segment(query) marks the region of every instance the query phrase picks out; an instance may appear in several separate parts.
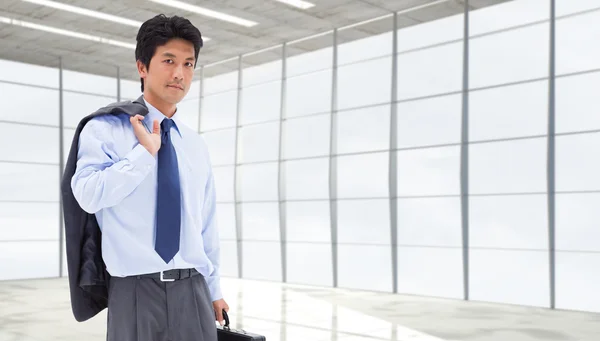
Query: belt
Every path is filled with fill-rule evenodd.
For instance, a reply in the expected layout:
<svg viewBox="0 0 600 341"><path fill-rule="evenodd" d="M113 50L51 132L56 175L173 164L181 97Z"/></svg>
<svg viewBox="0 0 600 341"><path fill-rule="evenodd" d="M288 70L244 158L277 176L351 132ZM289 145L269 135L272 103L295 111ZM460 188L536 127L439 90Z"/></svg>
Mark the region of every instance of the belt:
<svg viewBox="0 0 600 341"><path fill-rule="evenodd" d="M184 279L192 277L201 274L194 268L189 269L174 269L153 273L138 275L131 277L137 277L138 279L143 278L149 278L158 279L164 282L170 282Z"/></svg>

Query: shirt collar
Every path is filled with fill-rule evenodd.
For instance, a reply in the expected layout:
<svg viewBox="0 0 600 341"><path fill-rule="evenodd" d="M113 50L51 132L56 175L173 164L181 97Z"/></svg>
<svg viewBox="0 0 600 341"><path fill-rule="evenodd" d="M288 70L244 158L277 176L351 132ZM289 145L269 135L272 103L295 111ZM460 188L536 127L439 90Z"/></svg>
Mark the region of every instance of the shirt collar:
<svg viewBox="0 0 600 341"><path fill-rule="evenodd" d="M163 119L167 118L166 116L153 106L144 98L144 101L148 109L148 113L144 119L145 123L151 128L154 120L158 120L159 124L162 123ZM176 110L175 114L171 117L174 122L174 127L182 138L182 132L180 128L181 123L179 119L179 115L178 115Z"/></svg>

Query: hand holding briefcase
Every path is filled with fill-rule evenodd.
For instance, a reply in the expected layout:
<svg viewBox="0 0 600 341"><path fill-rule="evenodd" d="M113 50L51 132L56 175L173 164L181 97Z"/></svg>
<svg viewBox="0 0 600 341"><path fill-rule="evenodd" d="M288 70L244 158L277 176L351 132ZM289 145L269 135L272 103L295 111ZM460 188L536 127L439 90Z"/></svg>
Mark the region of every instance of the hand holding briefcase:
<svg viewBox="0 0 600 341"><path fill-rule="evenodd" d="M247 332L242 329L234 329L230 328L229 323L230 325L229 318L227 313L224 309L222 312L225 320L225 326L217 326L218 341L266 341L266 337L262 335L255 334Z"/></svg>

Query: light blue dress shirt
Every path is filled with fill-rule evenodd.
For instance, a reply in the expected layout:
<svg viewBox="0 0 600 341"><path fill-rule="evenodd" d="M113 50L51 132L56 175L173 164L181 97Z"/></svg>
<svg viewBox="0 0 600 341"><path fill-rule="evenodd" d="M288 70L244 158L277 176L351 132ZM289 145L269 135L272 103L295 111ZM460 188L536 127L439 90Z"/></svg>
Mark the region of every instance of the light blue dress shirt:
<svg viewBox="0 0 600 341"><path fill-rule="evenodd" d="M219 276L219 240L215 212L215 186L207 146L201 136L181 122L180 114L176 113L172 118L175 124L171 131L172 142L176 151L180 175L182 198L180 250L167 265L154 250L155 240L157 180L157 160L138 142L127 114L99 116L89 121L80 134L77 168L71 182L74 197L85 211L96 215L102 234L102 255L110 276L121 277L180 268L196 268L206 279L213 301L222 298ZM149 112L143 122L150 132L154 119L160 122L166 117L146 101Z"/></svg>

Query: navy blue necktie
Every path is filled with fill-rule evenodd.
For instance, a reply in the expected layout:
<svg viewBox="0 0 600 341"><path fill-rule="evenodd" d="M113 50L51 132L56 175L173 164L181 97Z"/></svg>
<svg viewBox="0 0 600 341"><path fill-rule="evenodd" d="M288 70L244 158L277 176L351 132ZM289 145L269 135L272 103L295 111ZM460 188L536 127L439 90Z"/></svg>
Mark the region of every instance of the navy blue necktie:
<svg viewBox="0 0 600 341"><path fill-rule="evenodd" d="M170 131L174 124L171 119L165 118L161 124L161 146L158 152L157 199L157 224L155 250L167 264L179 250L180 240L181 207L180 186L178 165L176 152L172 143Z"/></svg>

